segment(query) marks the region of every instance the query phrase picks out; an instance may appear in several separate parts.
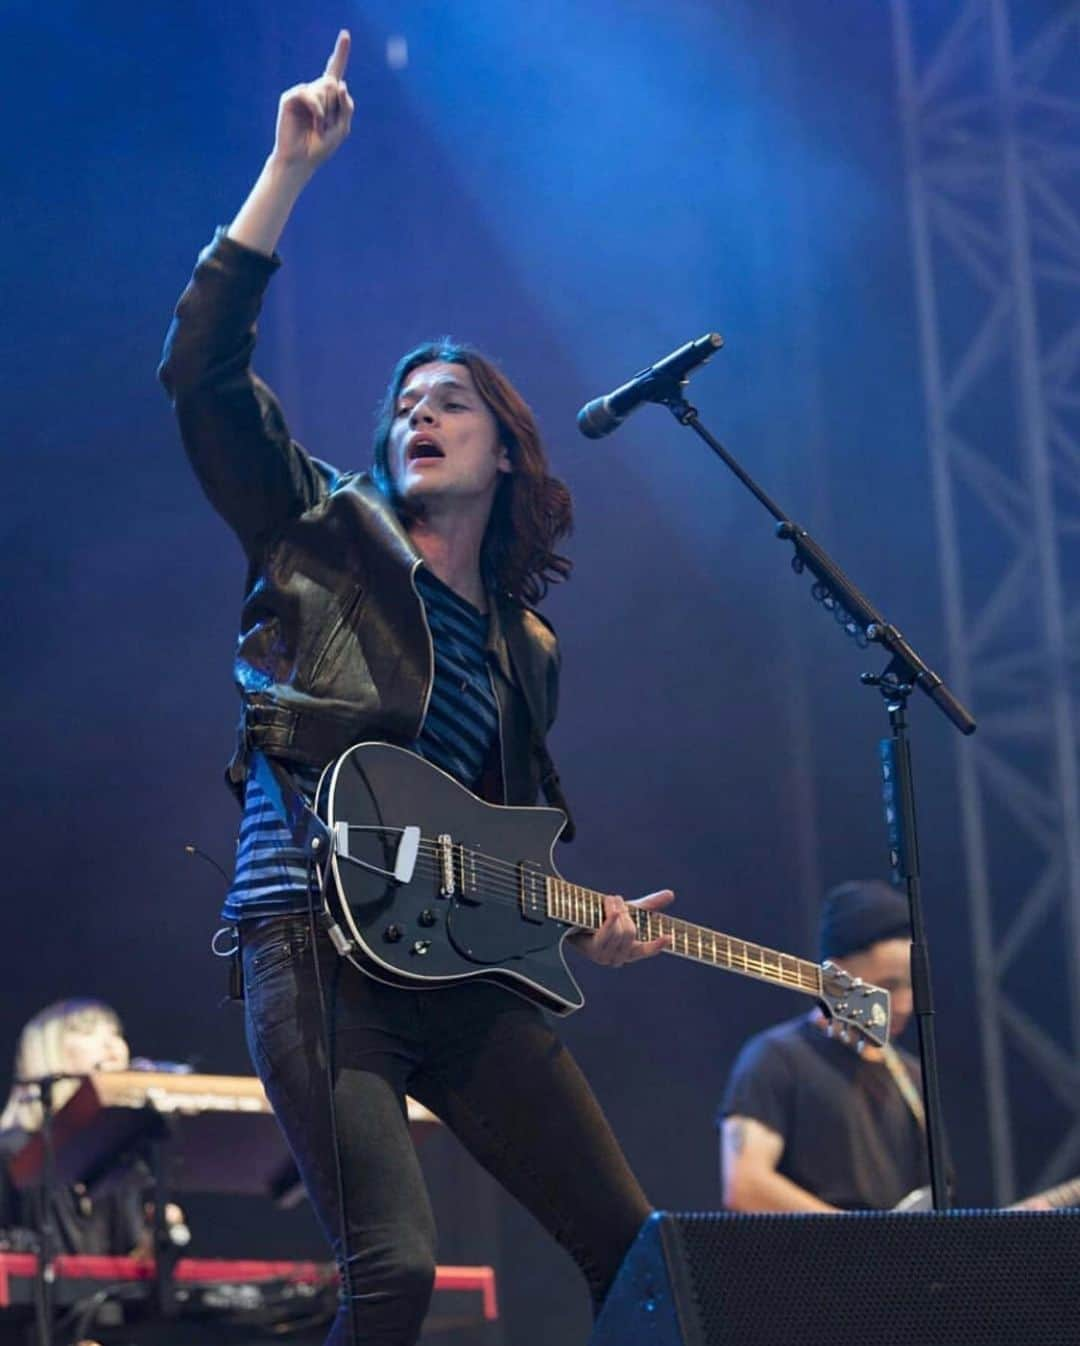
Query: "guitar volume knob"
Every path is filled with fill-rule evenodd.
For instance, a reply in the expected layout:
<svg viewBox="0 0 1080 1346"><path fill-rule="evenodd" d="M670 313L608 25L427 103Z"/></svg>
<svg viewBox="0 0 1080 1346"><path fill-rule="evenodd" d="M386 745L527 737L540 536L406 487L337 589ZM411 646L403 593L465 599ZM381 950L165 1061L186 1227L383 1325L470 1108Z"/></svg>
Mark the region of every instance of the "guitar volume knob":
<svg viewBox="0 0 1080 1346"><path fill-rule="evenodd" d="M396 924L389 924L384 931L384 938L387 943L394 943L400 941L403 936L402 928Z"/></svg>

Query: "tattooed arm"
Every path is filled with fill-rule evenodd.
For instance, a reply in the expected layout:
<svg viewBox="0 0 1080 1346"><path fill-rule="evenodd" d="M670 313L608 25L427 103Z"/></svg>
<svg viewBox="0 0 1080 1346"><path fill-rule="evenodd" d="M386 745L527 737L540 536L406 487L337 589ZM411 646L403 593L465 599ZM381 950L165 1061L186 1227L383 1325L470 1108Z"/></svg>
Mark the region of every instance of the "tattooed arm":
<svg viewBox="0 0 1080 1346"><path fill-rule="evenodd" d="M745 1116L733 1115L724 1118L721 1130L721 1165L724 1204L729 1209L737 1211L807 1211L830 1212L836 1209L776 1171L784 1149L783 1137L757 1120Z"/></svg>

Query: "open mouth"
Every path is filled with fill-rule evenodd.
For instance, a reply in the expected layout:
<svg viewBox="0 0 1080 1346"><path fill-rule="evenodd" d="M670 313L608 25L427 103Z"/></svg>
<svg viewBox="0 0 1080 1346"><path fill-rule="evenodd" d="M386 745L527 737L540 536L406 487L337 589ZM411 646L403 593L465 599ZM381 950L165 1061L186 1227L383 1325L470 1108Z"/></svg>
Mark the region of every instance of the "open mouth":
<svg viewBox="0 0 1080 1346"><path fill-rule="evenodd" d="M407 453L407 458L409 462L426 459L437 459L445 456L438 444L432 439L421 437L410 443Z"/></svg>

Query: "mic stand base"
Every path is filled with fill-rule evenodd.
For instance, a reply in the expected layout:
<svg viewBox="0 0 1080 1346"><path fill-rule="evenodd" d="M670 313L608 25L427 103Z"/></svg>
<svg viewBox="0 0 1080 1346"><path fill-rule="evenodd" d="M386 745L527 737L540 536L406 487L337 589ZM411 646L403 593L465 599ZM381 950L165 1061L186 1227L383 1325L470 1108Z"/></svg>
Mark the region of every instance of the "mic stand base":
<svg viewBox="0 0 1080 1346"><path fill-rule="evenodd" d="M168 1218L169 1189L167 1176L169 1131L166 1124L148 1142L152 1184L153 1214L154 1282L154 1298L157 1315L162 1320L174 1319L178 1310L174 1277L175 1267L181 1252L170 1236Z"/></svg>
<svg viewBox="0 0 1080 1346"><path fill-rule="evenodd" d="M56 1078L43 1076L38 1086L42 1117L43 1168L41 1185L37 1191L39 1203L37 1268L35 1276L34 1300L35 1312L35 1334L37 1346L52 1346L54 1329L54 1302L55 1260L60 1248L56 1222L56 1198L58 1190L53 1125L54 1110L53 1089Z"/></svg>

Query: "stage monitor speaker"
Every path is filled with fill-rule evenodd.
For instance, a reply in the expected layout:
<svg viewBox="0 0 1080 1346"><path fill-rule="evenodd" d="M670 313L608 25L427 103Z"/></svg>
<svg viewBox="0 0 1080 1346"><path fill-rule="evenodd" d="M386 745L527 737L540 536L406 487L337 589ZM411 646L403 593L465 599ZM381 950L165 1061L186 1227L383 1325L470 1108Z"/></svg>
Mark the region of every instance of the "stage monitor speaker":
<svg viewBox="0 0 1080 1346"><path fill-rule="evenodd" d="M591 1346L886 1346L1058 1346L1080 1342L1080 1296L1075 1285L1080 1252L1080 1212L979 1211L975 1212L748 1215L657 1213L647 1222L626 1257L589 1341Z"/></svg>

